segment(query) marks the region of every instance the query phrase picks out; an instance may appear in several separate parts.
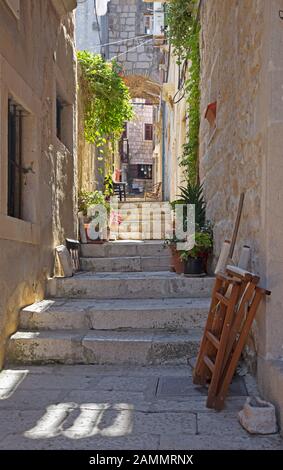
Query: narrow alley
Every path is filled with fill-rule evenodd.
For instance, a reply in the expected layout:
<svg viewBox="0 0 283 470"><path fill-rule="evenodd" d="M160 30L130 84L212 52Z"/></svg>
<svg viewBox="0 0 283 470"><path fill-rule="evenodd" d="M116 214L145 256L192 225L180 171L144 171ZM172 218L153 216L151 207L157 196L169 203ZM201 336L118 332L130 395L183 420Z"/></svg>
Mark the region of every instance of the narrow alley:
<svg viewBox="0 0 283 470"><path fill-rule="evenodd" d="M281 254L283 219L280 210L282 203L283 69L283 0L59 0L0 0L0 399L0 451L15 450L116 451L184 451L280 451L283 456L283 333L282 310L283 261Z"/></svg>

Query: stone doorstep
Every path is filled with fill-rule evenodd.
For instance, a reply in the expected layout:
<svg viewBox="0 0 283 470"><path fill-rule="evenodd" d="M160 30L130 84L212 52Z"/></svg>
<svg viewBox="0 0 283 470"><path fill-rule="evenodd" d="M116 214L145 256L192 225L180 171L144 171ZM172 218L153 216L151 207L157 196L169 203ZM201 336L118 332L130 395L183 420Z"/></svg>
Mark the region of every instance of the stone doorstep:
<svg viewBox="0 0 283 470"><path fill-rule="evenodd" d="M65 302L53 300L38 302L22 310L20 316L20 329L33 331L38 329L57 330L59 324L61 329L93 329L97 330L137 329L162 329L169 331L191 331L197 328L204 328L210 303L210 299L157 299L150 300L142 299L101 301L97 300L81 301L71 301L66 299Z"/></svg>
<svg viewBox="0 0 283 470"><path fill-rule="evenodd" d="M205 298L210 297L215 278L210 277L196 278L192 278L179 275L169 272L133 272L131 273L80 273L71 278L54 278L48 280L48 295L51 297L88 299L89 298L105 299L156 298L194 298L198 297Z"/></svg>
<svg viewBox="0 0 283 470"><path fill-rule="evenodd" d="M152 271L156 271L161 270L168 271L170 268L170 256L140 257L135 257L93 258L80 258L81 266L82 271L109 272L131 272Z"/></svg>
<svg viewBox="0 0 283 470"><path fill-rule="evenodd" d="M152 332L141 331L129 332L106 331L102 332L94 331L89 332L83 331L57 331L46 331L34 332L19 331L10 338L7 354L8 362L15 364L27 364L50 363L54 362L68 364L82 363L87 364L137 364L141 365L152 364L178 364L187 362L187 358L195 356L198 350L202 332L191 333L189 338L187 334L176 333Z"/></svg>

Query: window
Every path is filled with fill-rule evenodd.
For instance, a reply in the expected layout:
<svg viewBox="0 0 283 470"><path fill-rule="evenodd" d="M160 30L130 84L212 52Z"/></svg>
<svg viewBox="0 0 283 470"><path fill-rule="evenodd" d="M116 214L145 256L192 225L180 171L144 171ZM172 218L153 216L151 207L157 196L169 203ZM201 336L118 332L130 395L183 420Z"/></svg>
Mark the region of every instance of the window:
<svg viewBox="0 0 283 470"><path fill-rule="evenodd" d="M62 140L62 123L63 107L62 100L57 95L56 100L56 134L59 140Z"/></svg>
<svg viewBox="0 0 283 470"><path fill-rule="evenodd" d="M56 136L66 148L70 151L72 151L73 141L73 107L64 99L63 99L61 94L57 90L56 97Z"/></svg>
<svg viewBox="0 0 283 470"><path fill-rule="evenodd" d="M122 133L122 138L125 139L127 138L127 123L125 123L124 126L123 135Z"/></svg>
<svg viewBox="0 0 283 470"><path fill-rule="evenodd" d="M153 33L153 15L144 14L144 33L150 35Z"/></svg>
<svg viewBox="0 0 283 470"><path fill-rule="evenodd" d="M22 144L23 114L23 110L16 102L9 98L8 105L8 210L7 212L10 217L21 218L22 214Z"/></svg>
<svg viewBox="0 0 283 470"><path fill-rule="evenodd" d="M140 179L152 179L152 165L144 164L138 164L137 167L137 177Z"/></svg>
<svg viewBox="0 0 283 470"><path fill-rule="evenodd" d="M145 124L145 140L150 141L154 140L153 139L153 125L151 124Z"/></svg>

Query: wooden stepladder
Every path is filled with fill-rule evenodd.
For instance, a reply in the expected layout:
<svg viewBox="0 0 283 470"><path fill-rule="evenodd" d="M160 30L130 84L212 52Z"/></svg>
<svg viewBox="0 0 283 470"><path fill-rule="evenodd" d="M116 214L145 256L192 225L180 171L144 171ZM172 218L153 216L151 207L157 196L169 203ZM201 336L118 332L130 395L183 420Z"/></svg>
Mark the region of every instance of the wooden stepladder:
<svg viewBox="0 0 283 470"><path fill-rule="evenodd" d="M193 376L193 383L205 386L209 382L207 403L207 407L219 410L223 409L226 396L241 354L258 307L263 297L271 293L258 286L259 277L254 274L232 266L228 266L225 273L217 273L210 309Z"/></svg>

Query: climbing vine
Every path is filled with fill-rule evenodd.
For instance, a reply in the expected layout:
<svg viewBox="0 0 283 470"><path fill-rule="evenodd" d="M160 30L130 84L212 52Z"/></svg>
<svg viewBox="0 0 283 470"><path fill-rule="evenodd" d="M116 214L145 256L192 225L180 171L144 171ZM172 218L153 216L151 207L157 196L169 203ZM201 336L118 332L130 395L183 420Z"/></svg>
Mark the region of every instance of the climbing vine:
<svg viewBox="0 0 283 470"><path fill-rule="evenodd" d="M178 64L188 64L188 76L185 82L184 87L186 92L187 108L187 114L189 123L186 142L183 148L183 153L180 159L180 165L184 167L186 176L191 183L195 183L198 178L198 160L199 138L200 114L200 62L199 39L200 26L196 19L196 13L198 0L172 0L167 7L167 21L169 28L169 38L175 54L178 58Z"/></svg>
<svg viewBox="0 0 283 470"><path fill-rule="evenodd" d="M106 143L106 139L118 139L123 131L124 122L130 120L133 115L133 110L129 91L123 80L119 74L120 70L118 64L114 61L106 62L101 55L92 53L87 51L79 51L77 54L81 70L80 85L83 91L84 113L84 121L85 137L87 142L94 143L100 148Z"/></svg>

